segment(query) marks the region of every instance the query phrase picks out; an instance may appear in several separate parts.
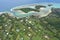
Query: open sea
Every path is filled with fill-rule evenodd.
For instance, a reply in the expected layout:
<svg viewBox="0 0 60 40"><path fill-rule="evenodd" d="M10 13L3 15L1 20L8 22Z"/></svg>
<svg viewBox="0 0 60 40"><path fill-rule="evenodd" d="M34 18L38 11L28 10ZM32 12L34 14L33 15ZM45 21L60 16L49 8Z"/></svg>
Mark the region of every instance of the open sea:
<svg viewBox="0 0 60 40"><path fill-rule="evenodd" d="M0 12L5 11L10 11L10 9L14 7L23 5L30 4L39 3L37 4L42 3L44 4L45 3L53 3L54 4L53 8L54 7L60 8L60 3L59 5L60 1L58 0L0 0ZM54 3L59 3L57 4Z"/></svg>

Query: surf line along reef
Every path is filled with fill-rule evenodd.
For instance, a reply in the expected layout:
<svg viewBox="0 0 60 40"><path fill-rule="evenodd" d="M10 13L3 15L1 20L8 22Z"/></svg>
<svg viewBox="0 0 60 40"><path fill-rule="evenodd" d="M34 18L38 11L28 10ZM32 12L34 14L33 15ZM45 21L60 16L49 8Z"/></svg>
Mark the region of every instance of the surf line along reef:
<svg viewBox="0 0 60 40"><path fill-rule="evenodd" d="M32 16L32 15L40 18L43 17L47 16L50 12L51 14L51 4L47 5L34 4L30 4L32 5L26 5L25 7L25 5L12 8L11 11L14 13L7 12L11 15L12 13L12 16L23 18L21 17L27 17ZM6 12L0 12L0 14L4 13Z"/></svg>

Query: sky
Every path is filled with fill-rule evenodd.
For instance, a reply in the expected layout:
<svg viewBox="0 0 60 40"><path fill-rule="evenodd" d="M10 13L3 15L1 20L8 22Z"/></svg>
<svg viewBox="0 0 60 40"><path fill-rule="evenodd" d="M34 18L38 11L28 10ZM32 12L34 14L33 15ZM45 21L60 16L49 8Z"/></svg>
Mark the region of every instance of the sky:
<svg viewBox="0 0 60 40"><path fill-rule="evenodd" d="M7 11L13 7L23 5L36 3L43 3L43 2L47 3L51 2L50 3L54 2L52 3L60 3L60 1L58 0L0 0L0 11L5 11L6 10Z"/></svg>

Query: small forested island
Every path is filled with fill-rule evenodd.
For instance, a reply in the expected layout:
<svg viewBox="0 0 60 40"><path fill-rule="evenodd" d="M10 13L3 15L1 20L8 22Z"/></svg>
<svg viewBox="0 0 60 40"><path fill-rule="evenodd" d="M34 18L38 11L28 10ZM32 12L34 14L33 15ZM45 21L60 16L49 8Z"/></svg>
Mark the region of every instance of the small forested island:
<svg viewBox="0 0 60 40"><path fill-rule="evenodd" d="M21 10L26 13L28 13L30 11L34 11L39 12L39 10L30 8L22 8L20 9L15 9L17 10Z"/></svg>
<svg viewBox="0 0 60 40"><path fill-rule="evenodd" d="M27 7L29 8L25 7L25 9L22 5L23 8L16 8L12 10L17 10L15 11L19 10L24 12L27 13L30 11L34 11L39 12L41 11L37 9L40 9L41 7L46 8L46 6L40 5L36 5L35 8L33 8L29 7L31 8Z"/></svg>
<svg viewBox="0 0 60 40"><path fill-rule="evenodd" d="M52 12L51 9L52 8L51 5L44 5L36 4L32 5L22 6L15 7L10 10L14 12L13 14L17 17L21 17L19 18L24 17L28 17L33 15L34 16L38 16L39 18L44 17L51 13Z"/></svg>

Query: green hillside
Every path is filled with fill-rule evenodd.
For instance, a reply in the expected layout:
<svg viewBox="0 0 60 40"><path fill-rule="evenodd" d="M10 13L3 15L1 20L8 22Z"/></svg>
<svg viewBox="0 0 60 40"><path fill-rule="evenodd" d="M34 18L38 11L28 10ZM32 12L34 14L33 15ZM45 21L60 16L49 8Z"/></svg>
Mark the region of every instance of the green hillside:
<svg viewBox="0 0 60 40"><path fill-rule="evenodd" d="M12 17L8 15L10 14L4 14L0 15L0 40L60 40L60 9L52 9L53 12L48 15L48 16L41 18L40 18L33 16L28 17L30 18L24 17L25 18Z"/></svg>

